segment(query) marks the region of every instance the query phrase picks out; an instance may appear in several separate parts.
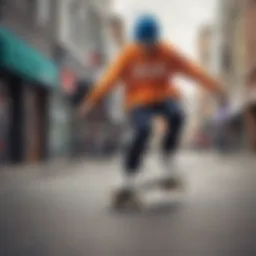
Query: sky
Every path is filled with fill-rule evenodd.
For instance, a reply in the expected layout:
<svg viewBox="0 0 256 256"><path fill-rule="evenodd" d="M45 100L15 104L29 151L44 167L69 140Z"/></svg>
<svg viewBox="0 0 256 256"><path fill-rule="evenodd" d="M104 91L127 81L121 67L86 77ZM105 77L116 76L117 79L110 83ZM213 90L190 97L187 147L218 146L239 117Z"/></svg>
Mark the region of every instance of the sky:
<svg viewBox="0 0 256 256"><path fill-rule="evenodd" d="M140 0L114 0L114 10L123 16L129 31L136 16L141 13L149 12L158 16L162 23L163 27L163 34L164 38L170 41L184 53L197 61L198 56L196 42L198 30L202 24L214 24L215 16L216 0ZM181 80L179 83L186 96L190 96L194 94L194 85L187 81Z"/></svg>

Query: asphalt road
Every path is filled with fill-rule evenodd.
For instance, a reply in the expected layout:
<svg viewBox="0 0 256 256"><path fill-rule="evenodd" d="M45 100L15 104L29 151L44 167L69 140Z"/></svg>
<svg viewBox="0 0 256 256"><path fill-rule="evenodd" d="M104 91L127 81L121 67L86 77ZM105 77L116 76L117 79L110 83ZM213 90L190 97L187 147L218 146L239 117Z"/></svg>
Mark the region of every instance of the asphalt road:
<svg viewBox="0 0 256 256"><path fill-rule="evenodd" d="M109 206L111 190L117 180L119 171L118 161L114 160L97 163L93 161L86 161L60 167L56 170L49 167L34 169L0 171L0 256L92 256L136 256L170 255L177 256L256 256L256 157L247 155L221 156L205 153L182 153L179 157L180 168L187 183L186 192L179 194L164 194L158 191L146 191L143 196L146 206L142 212L113 212ZM149 156L145 170L146 175L157 174L158 164L154 156Z"/></svg>

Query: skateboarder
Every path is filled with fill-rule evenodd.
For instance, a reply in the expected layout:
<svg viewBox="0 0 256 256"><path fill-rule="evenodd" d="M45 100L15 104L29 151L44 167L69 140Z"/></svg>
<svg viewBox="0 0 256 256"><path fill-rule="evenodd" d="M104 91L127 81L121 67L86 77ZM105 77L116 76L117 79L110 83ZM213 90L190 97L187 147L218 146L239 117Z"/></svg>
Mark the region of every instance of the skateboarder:
<svg viewBox="0 0 256 256"><path fill-rule="evenodd" d="M170 97L170 91L172 87L172 81L176 75L180 74L188 77L201 84L218 96L225 95L218 81L208 75L201 68L181 54L177 49L161 40L161 26L157 18L149 14L140 16L135 23L134 30L134 42L124 47L120 54L110 66L91 94L84 101L79 110L79 115L84 116L94 107L96 103L117 85L120 80L125 87L125 96L124 105L134 130L134 134L124 160L123 171L125 175L124 182L116 195L114 203L117 205L137 199L134 190L134 184L136 177L136 173L140 169L143 155L144 155L151 132L151 122L153 117L157 115L163 116L168 124L168 128L162 142L162 153L164 166L167 176L165 185L178 187L182 184L173 171L174 155L178 146L184 120L184 113L178 101L174 100Z"/></svg>

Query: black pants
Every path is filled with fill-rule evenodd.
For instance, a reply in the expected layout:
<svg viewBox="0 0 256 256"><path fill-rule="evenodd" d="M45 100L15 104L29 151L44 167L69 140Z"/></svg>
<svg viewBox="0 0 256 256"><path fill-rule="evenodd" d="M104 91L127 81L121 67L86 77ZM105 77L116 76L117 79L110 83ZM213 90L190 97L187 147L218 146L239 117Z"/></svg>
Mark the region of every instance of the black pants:
<svg viewBox="0 0 256 256"><path fill-rule="evenodd" d="M174 152L177 148L183 124L184 118L184 113L179 103L175 101L168 100L163 102L156 104L148 106L142 106L135 109L130 113L131 122L133 127L134 131L133 137L129 148L127 153L125 157L125 170L128 172L136 172L140 166L143 155L144 155L151 132L151 126L152 120L154 116L159 115L163 116L166 120L168 124L168 128L162 142L162 148L163 154L170 154Z"/></svg>

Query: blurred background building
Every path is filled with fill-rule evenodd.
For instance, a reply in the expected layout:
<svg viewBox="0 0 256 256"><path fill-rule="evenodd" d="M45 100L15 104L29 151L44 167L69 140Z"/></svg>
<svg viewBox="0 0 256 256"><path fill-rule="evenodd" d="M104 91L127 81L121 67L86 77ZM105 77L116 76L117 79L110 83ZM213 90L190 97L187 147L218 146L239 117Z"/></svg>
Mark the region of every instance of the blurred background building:
<svg viewBox="0 0 256 256"><path fill-rule="evenodd" d="M213 116L216 110L216 103L213 98L209 91L201 87L196 87L196 101L195 120L195 124L193 132L193 138L192 142L195 147L204 149L212 147L212 135L213 133L212 128ZM209 73L212 73L212 64L214 60L213 44L214 36L214 29L213 25L206 24L201 27L198 32L197 39L197 50L199 62L202 67Z"/></svg>
<svg viewBox="0 0 256 256"><path fill-rule="evenodd" d="M12 0L8 1L1 1L0 42L1 90L3 91L1 103L3 106L4 123L4 131L1 135L1 157L2 161L18 162L25 161L32 161L45 158L47 154L48 129L49 121L48 117L50 112L49 101L52 93L59 85L59 69L51 59L52 55L52 48L54 44L54 19L55 1L19 1Z"/></svg>
<svg viewBox="0 0 256 256"><path fill-rule="evenodd" d="M246 8L246 1L228 0L230 1L219 1L218 16L217 26L220 39L220 42L218 50L219 58L218 68L219 76L222 80L228 93L230 107L228 129L230 147L242 149L247 147L246 142L246 131L244 125L244 115L245 87L245 82L246 70L248 69L246 61L246 37L245 32Z"/></svg>
<svg viewBox="0 0 256 256"><path fill-rule="evenodd" d="M0 34L1 50L0 64L1 68L0 87L1 110L0 155L1 162L32 162L42 160L49 157L65 157L79 152L90 153L104 148L103 144L98 145L99 134L106 134L105 132L112 124L103 102L97 107L91 117L90 126L85 124L75 124L72 117L75 109L85 95L90 91L96 80L99 73L107 62L109 48L107 42L106 27L111 5L110 1L50 0L21 1L10 0L1 2L1 23Z"/></svg>
<svg viewBox="0 0 256 256"><path fill-rule="evenodd" d="M200 62L208 71L217 75L223 83L228 93L229 101L229 105L227 113L225 128L223 126L221 141L226 144L229 148L236 149L247 149L252 140L249 136L248 130L253 130L246 127L245 109L246 93L246 80L247 72L253 68L255 61L252 56L255 50L255 42L252 38L254 33L252 28L255 26L255 1L243 1L229 0L227 1L218 1L218 5L215 22L211 25L205 25L198 31L198 51ZM197 128L195 134L196 141L203 142L208 146L213 146L216 138L215 133L216 126L213 122L219 122L215 118L218 111L216 103L208 93L204 90L200 89L197 94L198 99L197 110Z"/></svg>
<svg viewBox="0 0 256 256"><path fill-rule="evenodd" d="M103 131L98 131L100 127L106 126L107 118L103 102L94 110L93 117L88 126L84 122L74 123L72 118L75 110L85 96L85 92L88 93L94 84L101 69L105 65L107 53L106 43L105 26L106 17L110 7L109 1L91 1L69 0L63 1L57 1L55 41L54 50L54 58L61 70L60 76L61 82L61 86L56 92L52 103L56 111L53 111L52 122L52 133L51 144L52 154L57 156L76 155L85 152L89 153L96 150L97 145L98 133Z"/></svg>
<svg viewBox="0 0 256 256"><path fill-rule="evenodd" d="M249 98L251 98L246 109L245 114L245 120L247 135L247 140L249 148L256 152L256 112L255 108L256 102L256 46L255 48L256 40L256 33L255 29L256 21L256 1L247 0L245 4L245 9L244 13L245 19L245 46L247 50L246 55L246 63L248 74L247 72L246 96L247 102Z"/></svg>

